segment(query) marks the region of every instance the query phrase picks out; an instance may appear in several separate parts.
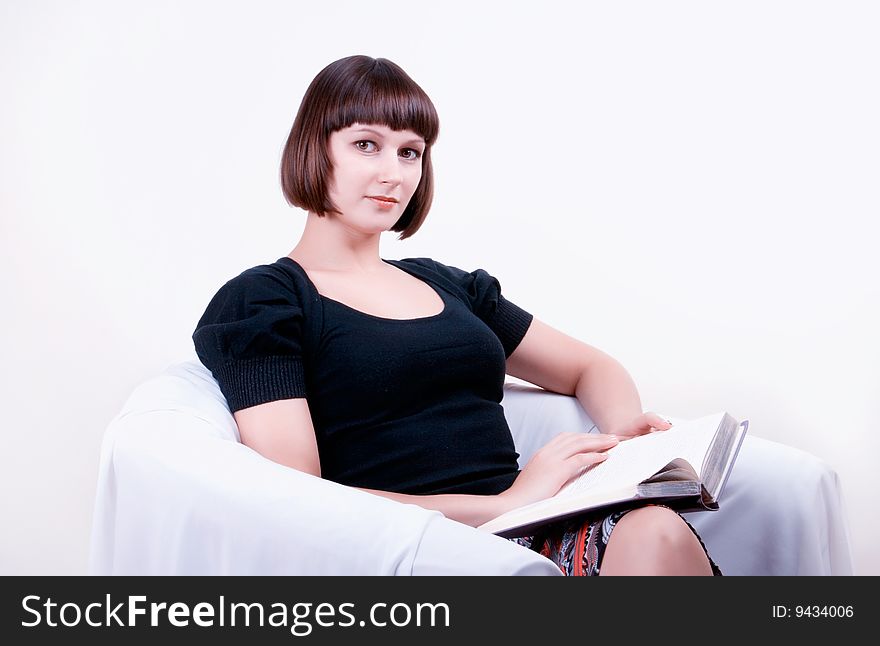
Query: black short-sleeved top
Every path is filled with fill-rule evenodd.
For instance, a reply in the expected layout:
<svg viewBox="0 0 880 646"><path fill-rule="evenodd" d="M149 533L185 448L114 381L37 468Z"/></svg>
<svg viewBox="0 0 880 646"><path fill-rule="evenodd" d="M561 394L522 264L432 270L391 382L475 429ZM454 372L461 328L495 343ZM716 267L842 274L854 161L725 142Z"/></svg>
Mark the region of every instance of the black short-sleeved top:
<svg viewBox="0 0 880 646"><path fill-rule="evenodd" d="M193 335L197 355L216 378L232 412L274 400L306 397L314 426L323 477L341 484L411 494L462 493L494 495L508 489L518 474L517 453L501 404L506 360L521 341L534 317L502 296L499 281L482 269L469 272L422 257L384 261L428 283L442 298L445 308L437 315L413 319L390 319L364 313L320 294L299 264L285 256L273 263L250 268L224 284L210 302Z"/></svg>

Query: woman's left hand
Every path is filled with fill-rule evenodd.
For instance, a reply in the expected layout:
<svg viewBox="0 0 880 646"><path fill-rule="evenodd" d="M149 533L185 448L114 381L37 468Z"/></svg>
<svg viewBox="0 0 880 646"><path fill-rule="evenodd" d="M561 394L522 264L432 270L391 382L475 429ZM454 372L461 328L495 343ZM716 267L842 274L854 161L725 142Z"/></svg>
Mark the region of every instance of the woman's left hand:
<svg viewBox="0 0 880 646"><path fill-rule="evenodd" d="M668 420L654 412L645 412L632 420L620 426L621 427L606 430L609 433L618 436L621 440L658 431L667 430L673 426Z"/></svg>

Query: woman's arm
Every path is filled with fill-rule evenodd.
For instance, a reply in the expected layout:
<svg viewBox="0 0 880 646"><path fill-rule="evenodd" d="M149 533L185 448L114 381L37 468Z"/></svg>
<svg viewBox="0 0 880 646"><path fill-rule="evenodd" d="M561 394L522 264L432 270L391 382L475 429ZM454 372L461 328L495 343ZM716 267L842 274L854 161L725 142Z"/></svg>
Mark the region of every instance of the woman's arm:
<svg viewBox="0 0 880 646"><path fill-rule="evenodd" d="M584 369L576 386L576 397L587 413L602 433L613 433L629 434L620 430L642 414L642 405L635 383L623 366L612 357L606 355Z"/></svg>
<svg viewBox="0 0 880 646"><path fill-rule="evenodd" d="M234 415L242 443L269 459L275 462L321 478L321 470L316 438L306 398L293 398L273 401L236 411Z"/></svg>
<svg viewBox="0 0 880 646"><path fill-rule="evenodd" d="M447 517L472 526L478 526L508 511L555 495L564 484L580 474L584 468L604 461L608 455L607 451L616 445L620 439L612 435L575 432L561 432L534 454L518 475L512 486L498 495L490 496L450 494L415 496L365 489L361 490L387 497L399 502L416 504L426 508L440 511Z"/></svg>
<svg viewBox="0 0 880 646"><path fill-rule="evenodd" d="M520 343L507 360L506 372L512 376L522 379L550 391L576 397L586 412L603 433L613 433L629 424L642 413L641 401L635 383L622 365L609 355L596 348L569 336L547 325L535 318Z"/></svg>
<svg viewBox="0 0 880 646"><path fill-rule="evenodd" d="M273 461L319 477L321 473L317 444L307 401L304 397L270 402L238 411L234 415L243 443ZM432 495L410 495L370 489L358 488L363 491L402 502L440 511L448 518L476 527L514 507L506 497L491 495L444 494Z"/></svg>
<svg viewBox="0 0 880 646"><path fill-rule="evenodd" d="M368 493L397 501L439 511L448 518L476 527L512 509L551 496L559 490L563 483L585 466L604 459L604 454L596 453L610 448L617 440L607 436L599 437L581 433L562 433L535 454L508 490L497 495L486 496L462 494L414 495L354 487ZM242 442L270 460L321 478L321 467L318 457L318 449L307 401L303 398L274 401L236 411L235 416Z"/></svg>

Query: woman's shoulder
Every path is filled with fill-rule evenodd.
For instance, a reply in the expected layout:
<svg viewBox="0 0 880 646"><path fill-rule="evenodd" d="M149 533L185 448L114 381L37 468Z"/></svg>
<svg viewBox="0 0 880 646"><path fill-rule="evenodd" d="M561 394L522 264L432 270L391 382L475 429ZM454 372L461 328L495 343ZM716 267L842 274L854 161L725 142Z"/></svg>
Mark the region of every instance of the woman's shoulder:
<svg viewBox="0 0 880 646"><path fill-rule="evenodd" d="M433 273L443 277L456 280L460 280L467 272L452 265L446 264L432 258L426 257L414 257L412 258L406 258L396 261L416 270Z"/></svg>
<svg viewBox="0 0 880 646"><path fill-rule="evenodd" d="M468 270L427 257L402 259L398 262L412 269L451 283L462 289L469 290L473 288L475 284L479 286L488 281L491 282L495 279L483 269L479 268L472 270Z"/></svg>
<svg viewBox="0 0 880 646"><path fill-rule="evenodd" d="M322 320L320 307L316 307L317 298L311 296L306 288L304 280L290 267L279 260L247 268L225 282L212 297L197 324L193 338L206 355L227 347L228 343L219 339L236 339L235 343L247 345L249 337L260 337L271 347L279 330L286 330L285 336L298 336L301 330L311 337Z"/></svg>
<svg viewBox="0 0 880 646"><path fill-rule="evenodd" d="M273 262L256 265L248 268L226 281L217 293L248 301L257 301L266 302L268 298L274 301L307 305L316 299L310 294L309 283L307 277L298 266L285 256Z"/></svg>
<svg viewBox="0 0 880 646"><path fill-rule="evenodd" d="M497 280L484 269L478 268L470 271L426 257L419 258L406 258L399 261L402 265L413 273L446 288L470 305L473 311L482 310L486 301L497 298L500 291L500 286Z"/></svg>

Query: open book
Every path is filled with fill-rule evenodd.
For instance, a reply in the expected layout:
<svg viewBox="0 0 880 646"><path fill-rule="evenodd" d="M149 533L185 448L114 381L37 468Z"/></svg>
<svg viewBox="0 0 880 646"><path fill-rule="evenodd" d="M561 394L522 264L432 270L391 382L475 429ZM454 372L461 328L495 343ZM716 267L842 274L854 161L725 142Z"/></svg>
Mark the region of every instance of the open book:
<svg viewBox="0 0 880 646"><path fill-rule="evenodd" d="M748 427L748 419L740 423L725 411L675 425L668 430L655 432L622 441L608 451L608 458L601 463L587 467L562 487L554 496L507 512L483 524L477 528L508 538L533 534L538 527L575 516L615 508L631 507L647 501L661 503L681 512L718 509L718 501Z"/></svg>

